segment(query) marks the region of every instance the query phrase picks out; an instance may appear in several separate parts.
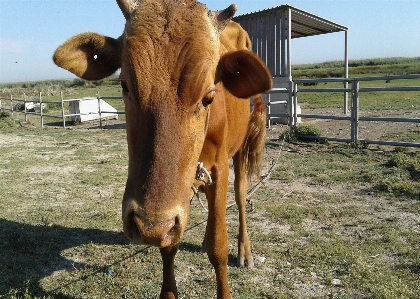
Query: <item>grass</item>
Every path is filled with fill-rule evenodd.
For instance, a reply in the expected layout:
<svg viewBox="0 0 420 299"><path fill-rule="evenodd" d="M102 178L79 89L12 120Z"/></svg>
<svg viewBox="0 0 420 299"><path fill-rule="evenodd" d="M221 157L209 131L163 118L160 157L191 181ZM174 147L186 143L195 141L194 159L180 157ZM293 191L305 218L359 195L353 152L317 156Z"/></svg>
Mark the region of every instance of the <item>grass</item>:
<svg viewBox="0 0 420 299"><path fill-rule="evenodd" d="M376 190L414 198L420 198L420 156L418 152L405 153L400 150L391 153L386 151L379 154L373 152L368 146L356 147L352 147L347 145L315 144L308 144L306 149L300 150L296 153L299 161L290 158L277 168L273 175L277 179L287 183L293 182L297 178L305 178L314 184L327 184L348 183L357 182L361 184L366 183L371 184ZM360 165L365 165L366 167L361 170ZM377 166L373 168L368 167L370 165ZM312 150L313 146L317 150Z"/></svg>
<svg viewBox="0 0 420 299"><path fill-rule="evenodd" d="M353 77L373 75L380 76L414 74L420 74L420 57L407 58L399 57L392 57L390 58L378 58L358 60L349 60L349 76ZM344 77L344 61L328 61L323 63L309 64L296 65L292 67L292 74L295 79L315 78Z"/></svg>
<svg viewBox="0 0 420 299"><path fill-rule="evenodd" d="M419 194L396 188L383 188L387 178L392 178L401 185L410 185L412 190L420 190L419 182L409 172L418 171L418 153L407 149L395 151L376 147L360 147L331 143L324 144L295 142L285 144L278 165L265 185L253 197L255 211L248 214L249 229L255 261L255 269L240 269L235 267L236 259L237 212L234 207L227 210L227 219L229 226L229 281L234 298L416 298L420 296L418 280L420 273L420 211ZM160 291L161 275L160 255L157 249L132 244L122 235L120 209L127 169L127 151L124 130L65 130L25 128L7 118L0 120L0 141L2 150L0 157L0 272L0 297L9 299L28 298L156 298ZM216 293L214 272L206 256L200 253L201 243L204 234L206 214L194 199L188 228L176 260L176 275L181 298L206 298ZM277 153L280 141L272 140L268 149ZM228 202L233 202L233 195L229 194Z"/></svg>
<svg viewBox="0 0 420 299"><path fill-rule="evenodd" d="M360 109L365 110L404 110L411 111L420 109L420 96L419 92L413 92L405 91L395 92L388 91L384 92L361 92L359 95L359 101ZM301 92L298 99L300 103L306 103L308 108L332 108L343 107L343 93L307 92ZM420 86L420 79L401 79L399 80L391 80L390 82L382 81L368 81L360 83L360 88L377 87L397 87ZM298 89L315 89L338 88L343 88L343 83L321 83L313 86L298 86ZM350 83L348 88L351 88ZM349 94L349 99L351 98Z"/></svg>
<svg viewBox="0 0 420 299"><path fill-rule="evenodd" d="M386 76L395 75L420 74L420 58L401 58L396 57L392 58L384 58L357 60L349 60L349 77L353 78L371 76ZM360 107L364 110L418 110L420 107L420 96L418 92L364 92L360 94ZM323 63L300 65L294 66L292 73L294 79L302 79L340 77L344 77L342 61L331 61ZM342 93L299 93L299 103L308 103L308 108L330 108L343 107L343 97ZM414 86L420 86L420 79L410 79L408 80L401 80L361 82L359 88L374 87L391 87ZM312 86L299 86L299 88L311 89L326 88L342 88L344 84L334 83L322 83Z"/></svg>

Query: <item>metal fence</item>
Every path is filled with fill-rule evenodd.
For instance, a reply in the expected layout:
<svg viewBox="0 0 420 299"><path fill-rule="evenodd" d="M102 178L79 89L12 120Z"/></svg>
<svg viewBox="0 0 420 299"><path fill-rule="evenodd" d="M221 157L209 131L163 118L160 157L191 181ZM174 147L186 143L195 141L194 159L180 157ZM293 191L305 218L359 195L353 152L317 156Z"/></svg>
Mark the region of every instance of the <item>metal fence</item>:
<svg viewBox="0 0 420 299"><path fill-rule="evenodd" d="M14 114L23 114L25 123L28 121L28 116L37 116L40 118L41 128L44 128L44 120L47 118L59 119L64 129L66 126L66 122L69 122L70 117L88 115L84 113L67 113L66 103L87 100L85 99L64 99L61 91L60 94L60 101L43 101L42 97L42 93L39 93L39 100L27 100L25 93L22 99L14 98L11 94L9 98L0 98L0 110L9 112L12 119L14 119ZM101 100L120 100L123 98L116 96L111 96L101 97L98 91L96 96L98 103L98 111L93 112L91 113L98 114L99 125L101 129L103 125L103 119L107 118L107 115L111 114L125 114L125 112L115 111L106 111L101 108ZM49 110L45 109L49 105L54 104L60 107L60 113L52 114ZM34 109L29 109L29 104L34 105ZM44 112L46 110L49 112Z"/></svg>
<svg viewBox="0 0 420 299"><path fill-rule="evenodd" d="M310 119L325 119L345 121L350 122L351 134L350 139L330 137L314 137L312 138L343 142L348 142L385 145L415 147L420 147L420 143L389 141L361 139L359 138L360 121L373 122L392 122L415 123L420 124L420 118L384 117L364 117L360 116L360 112L361 108L359 99L363 93L372 92L420 92L420 86L394 87L369 87L361 88L359 83L371 81L384 81L389 82L393 80L412 79L420 79L420 74L413 74L415 75L370 77L348 78L307 79L293 80L293 88L284 88L275 92L289 93L289 102L293 103L289 107L288 112L283 114L272 114L268 113L268 118L273 117L288 117L290 129L296 126L298 117ZM351 104L350 111L350 115L348 115L346 107L348 107L347 103L344 103L345 110L343 115L322 115L298 113L298 97L303 93L345 93L349 95ZM298 84L307 85L322 83L341 83L345 86L350 86L346 88L298 88ZM274 103L268 102L269 107ZM348 97L344 97L346 102Z"/></svg>
<svg viewBox="0 0 420 299"><path fill-rule="evenodd" d="M296 127L298 118L315 119L336 120L349 122L350 128L350 138L322 137L314 137L312 138L341 142L348 142L385 145L415 147L420 147L420 143L390 141L361 139L359 135L360 126L360 122L388 122L411 123L420 124L420 118L384 117L372 117L360 116L360 103L359 98L363 93L372 92L420 92L420 86L394 87L369 87L361 88L359 83L370 81L387 81L407 79L420 79L420 74L412 75L371 77L312 79L294 80L285 88L273 88L267 95L268 115L268 119L275 117L285 117L288 119L290 128ZM349 95L351 104L350 111L350 116L347 110L348 105L347 100L345 96L344 111L343 115L325 115L297 113L299 96L304 93L343 93ZM76 99L68 100L63 99L62 93L60 93L60 101L46 103L60 105L61 111L60 115L55 115L44 113L42 108L40 111L28 111L27 106L28 102L39 104L41 108L43 103L41 93L38 101L28 101L25 95L23 99L15 99L11 95L9 99L4 98L0 98L0 109L11 112L11 117L14 118L14 113L24 113L26 122L28 115L40 116L41 122L41 126L43 129L45 117L60 119L64 129L69 117L84 114L66 114L65 102L76 101ZM102 97L97 92L98 105L99 125L102 129L102 121L107 113L111 113L124 114L124 112L115 112L105 111L101 109L101 100L120 100L122 97ZM307 85L332 82L343 84L344 88L298 88L298 85ZM271 113L271 106L281 104L287 104L288 109L286 113L278 114ZM271 95L280 94L285 94L284 100L279 101L271 101ZM17 111L16 106L20 103L24 109Z"/></svg>

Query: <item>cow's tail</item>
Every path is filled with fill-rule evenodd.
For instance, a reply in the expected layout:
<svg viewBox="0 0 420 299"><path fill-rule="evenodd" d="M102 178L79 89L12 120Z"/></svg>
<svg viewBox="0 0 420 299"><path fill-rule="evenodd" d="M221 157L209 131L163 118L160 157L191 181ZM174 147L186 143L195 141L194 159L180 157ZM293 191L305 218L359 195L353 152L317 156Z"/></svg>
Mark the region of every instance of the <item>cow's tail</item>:
<svg viewBox="0 0 420 299"><path fill-rule="evenodd" d="M242 147L242 161L246 164L247 174L248 180L251 180L252 175L256 175L260 180L262 159L264 154L266 131L266 106L261 94L253 98L253 110L249 122L247 135Z"/></svg>

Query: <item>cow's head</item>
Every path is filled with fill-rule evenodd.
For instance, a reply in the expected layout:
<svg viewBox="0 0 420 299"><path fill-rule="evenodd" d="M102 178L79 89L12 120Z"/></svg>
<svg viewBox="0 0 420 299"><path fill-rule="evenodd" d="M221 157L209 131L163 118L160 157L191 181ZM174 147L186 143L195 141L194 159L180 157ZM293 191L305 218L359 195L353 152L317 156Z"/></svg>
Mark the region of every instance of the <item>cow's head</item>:
<svg viewBox="0 0 420 299"><path fill-rule="evenodd" d="M205 139L211 104L213 100L223 100L219 89L224 88L239 98L247 98L270 88L271 82L267 70L254 54L245 50L220 54L219 36L236 11L236 6L232 5L223 11L211 12L204 5L193 0L116 0L126 19L125 31L117 40L92 33L87 33L76 36L64 43L54 54L55 63L84 79L97 80L110 75L121 67L120 77L126 113L126 125L129 156L128 178L122 206L124 233L135 242L163 247L178 244L187 224L192 188L195 177L198 159Z"/></svg>

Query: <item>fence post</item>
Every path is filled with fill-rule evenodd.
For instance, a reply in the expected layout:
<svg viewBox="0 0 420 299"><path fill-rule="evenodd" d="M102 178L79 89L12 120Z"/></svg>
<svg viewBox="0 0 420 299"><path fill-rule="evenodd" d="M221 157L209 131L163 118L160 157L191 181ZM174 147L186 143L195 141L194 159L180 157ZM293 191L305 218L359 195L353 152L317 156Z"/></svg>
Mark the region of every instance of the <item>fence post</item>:
<svg viewBox="0 0 420 299"><path fill-rule="evenodd" d="M357 79L353 79L355 80L352 80L352 107L351 116L352 114L351 121L351 139L353 143L357 143L359 139L359 82Z"/></svg>
<svg viewBox="0 0 420 299"><path fill-rule="evenodd" d="M63 128L65 128L66 127L65 118L64 104L62 91L60 91L60 98L61 104L61 108L63 123Z"/></svg>
<svg viewBox="0 0 420 299"><path fill-rule="evenodd" d="M28 121L27 116L27 107L26 103L27 103L26 93L24 93L24 108L25 122L26 122Z"/></svg>
<svg viewBox="0 0 420 299"><path fill-rule="evenodd" d="M294 105L292 94L292 80L291 82L290 77L289 75L288 88L288 92L289 90L288 96L287 105L289 109L288 113L289 115L289 126L293 126L294 120L294 113L293 109L294 109L293 105Z"/></svg>
<svg viewBox="0 0 420 299"><path fill-rule="evenodd" d="M348 107L348 92L344 92L344 114L348 115L349 110ZM345 81L344 84L344 88L347 89L348 89L348 81Z"/></svg>
<svg viewBox="0 0 420 299"><path fill-rule="evenodd" d="M11 93L10 96L10 107L11 115L11 119L14 120L14 115L13 110L14 112L13 107L13 98Z"/></svg>
<svg viewBox="0 0 420 299"><path fill-rule="evenodd" d="M98 108L99 117L100 123L100 127L102 130L102 123L101 108L100 101L101 97L100 99L100 94L98 90L97 92Z"/></svg>
<svg viewBox="0 0 420 299"><path fill-rule="evenodd" d="M40 91L39 96L40 111L41 125L41 129L43 129L43 116L42 101L42 94Z"/></svg>
<svg viewBox="0 0 420 299"><path fill-rule="evenodd" d="M297 116L298 98L298 84L294 82L293 81L293 86L294 86L292 91L291 92L293 96L293 106L294 110L293 119L293 123L290 129L292 129L297 126Z"/></svg>
<svg viewBox="0 0 420 299"><path fill-rule="evenodd" d="M268 110L268 115L271 115L271 91L269 91L267 95L268 95L268 104L267 102ZM268 129L271 129L271 116L269 116L268 119Z"/></svg>

